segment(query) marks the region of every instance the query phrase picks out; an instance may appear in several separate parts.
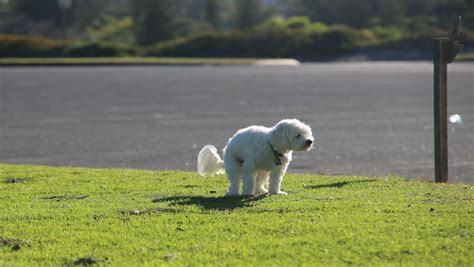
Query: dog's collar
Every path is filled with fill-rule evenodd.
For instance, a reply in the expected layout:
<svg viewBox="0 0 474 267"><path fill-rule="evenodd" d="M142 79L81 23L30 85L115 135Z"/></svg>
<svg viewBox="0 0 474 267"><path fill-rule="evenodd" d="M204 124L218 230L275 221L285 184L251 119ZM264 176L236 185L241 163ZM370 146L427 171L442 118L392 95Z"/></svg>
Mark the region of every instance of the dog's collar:
<svg viewBox="0 0 474 267"><path fill-rule="evenodd" d="M274 149L272 143L271 145L271 141L269 144L273 154L275 158L275 164L276 166L280 166L282 164L281 161L280 157L281 157L284 155Z"/></svg>

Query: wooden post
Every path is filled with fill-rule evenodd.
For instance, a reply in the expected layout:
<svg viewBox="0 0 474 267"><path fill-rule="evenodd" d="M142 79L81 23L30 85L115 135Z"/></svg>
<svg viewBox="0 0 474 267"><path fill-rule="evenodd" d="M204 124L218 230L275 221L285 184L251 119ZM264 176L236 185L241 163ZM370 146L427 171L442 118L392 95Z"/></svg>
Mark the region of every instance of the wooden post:
<svg viewBox="0 0 474 267"><path fill-rule="evenodd" d="M434 147L435 153L434 157L435 165L435 182L448 182L448 156L447 105L447 64L452 62L460 50L462 49L463 45L458 43L457 39L459 38L461 27L461 17L459 17L457 22L454 27L450 37L435 38L433 41L433 53L434 75Z"/></svg>
<svg viewBox="0 0 474 267"><path fill-rule="evenodd" d="M434 139L435 161L435 182L448 182L448 143L447 120L447 63L445 59L446 57L444 51L445 44L448 38L436 38L433 44L434 52L433 56L434 64Z"/></svg>

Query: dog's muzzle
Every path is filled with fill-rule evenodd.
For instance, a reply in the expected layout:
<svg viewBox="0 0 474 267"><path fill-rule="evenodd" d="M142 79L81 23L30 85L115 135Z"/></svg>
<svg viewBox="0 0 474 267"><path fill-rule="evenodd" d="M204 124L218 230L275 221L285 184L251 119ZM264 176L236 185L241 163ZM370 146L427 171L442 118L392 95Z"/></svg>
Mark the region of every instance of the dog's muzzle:
<svg viewBox="0 0 474 267"><path fill-rule="evenodd" d="M314 142L313 140L309 140L309 139L305 141L303 151L308 151L313 147L311 146L315 143Z"/></svg>

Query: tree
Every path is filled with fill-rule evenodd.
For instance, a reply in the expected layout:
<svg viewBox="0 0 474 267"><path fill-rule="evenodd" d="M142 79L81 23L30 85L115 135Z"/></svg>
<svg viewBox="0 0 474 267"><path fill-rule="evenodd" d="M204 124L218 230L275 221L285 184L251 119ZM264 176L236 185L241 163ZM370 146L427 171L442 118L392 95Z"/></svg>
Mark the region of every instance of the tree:
<svg viewBox="0 0 474 267"><path fill-rule="evenodd" d="M141 45L150 45L160 41L172 39L175 35L175 19L173 9L173 0L134 0L132 3L132 15L134 23L134 31L136 42Z"/></svg>
<svg viewBox="0 0 474 267"><path fill-rule="evenodd" d="M246 30L251 28L255 26L260 22L261 10L261 0L236 0L237 10L237 28L241 30Z"/></svg>
<svg viewBox="0 0 474 267"><path fill-rule="evenodd" d="M220 24L219 9L219 5L217 0L207 0L205 8L205 20L210 24L214 26L215 28L219 28Z"/></svg>
<svg viewBox="0 0 474 267"><path fill-rule="evenodd" d="M373 17L377 17L382 25L387 26L399 25L403 22L403 18L405 15L405 8L404 10L405 5L399 0L381 0L376 2Z"/></svg>
<svg viewBox="0 0 474 267"><path fill-rule="evenodd" d="M474 1L470 0L458 0L456 1L448 1L440 4L436 7L435 11L438 16L439 24L444 27L450 29L457 19L458 15L463 17L463 21L462 23L464 28L469 28L474 26L473 21L474 23Z"/></svg>
<svg viewBox="0 0 474 267"><path fill-rule="evenodd" d="M355 27L360 28L368 26L369 22L374 15L375 6L377 2L386 0L360 0L356 1L350 0L300 0L301 9L304 15L309 15L312 21L319 21L328 24L346 24Z"/></svg>
<svg viewBox="0 0 474 267"><path fill-rule="evenodd" d="M40 0L42 1L34 0L14 0L13 5L14 3L14 8L16 12L34 20L39 21L50 21L59 22L61 15L61 11L57 0Z"/></svg>

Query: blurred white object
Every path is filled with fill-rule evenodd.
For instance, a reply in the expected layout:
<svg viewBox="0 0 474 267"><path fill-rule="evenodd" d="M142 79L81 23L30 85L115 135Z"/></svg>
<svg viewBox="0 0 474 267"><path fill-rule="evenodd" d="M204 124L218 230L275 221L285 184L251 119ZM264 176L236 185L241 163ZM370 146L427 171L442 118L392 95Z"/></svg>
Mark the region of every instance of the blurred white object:
<svg viewBox="0 0 474 267"><path fill-rule="evenodd" d="M214 146L210 145L205 145L201 150L198 155L197 168L199 175L204 176L211 176L219 174L223 174L225 172L224 167L224 162L221 158L217 152L217 150Z"/></svg>
<svg viewBox="0 0 474 267"><path fill-rule="evenodd" d="M263 60L260 60L255 63L256 65L263 66L299 66L300 64L301 63L297 60L293 59L267 59Z"/></svg>
<svg viewBox="0 0 474 267"><path fill-rule="evenodd" d="M449 117L449 122L453 124L462 125L463 123L462 117L458 114L454 114Z"/></svg>

